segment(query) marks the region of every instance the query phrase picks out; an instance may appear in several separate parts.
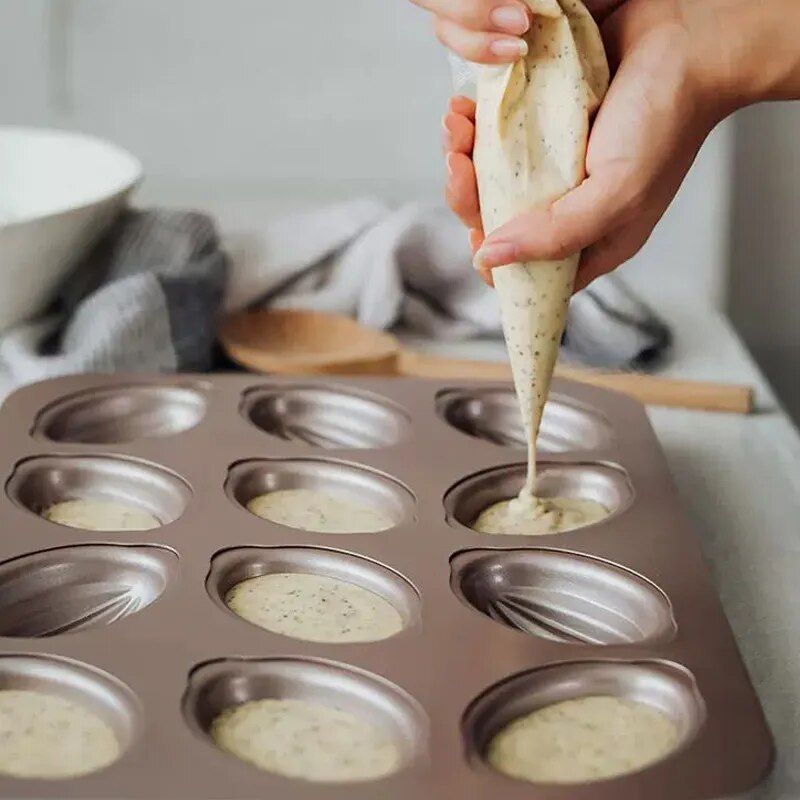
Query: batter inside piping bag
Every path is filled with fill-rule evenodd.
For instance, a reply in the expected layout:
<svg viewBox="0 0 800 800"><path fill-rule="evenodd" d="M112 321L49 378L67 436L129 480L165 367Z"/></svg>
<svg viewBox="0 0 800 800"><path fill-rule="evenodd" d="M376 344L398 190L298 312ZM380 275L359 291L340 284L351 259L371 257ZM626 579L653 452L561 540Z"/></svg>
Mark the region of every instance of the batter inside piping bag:
<svg viewBox="0 0 800 800"><path fill-rule="evenodd" d="M474 151L483 227L488 234L522 213L560 198L583 180L590 119L608 88L609 70L600 34L592 17L579 0L525 0L535 17L525 38L530 52L514 64L500 67L480 66L477 81L476 137ZM556 520L548 529L529 532L550 533L575 527L568 512L575 499L559 498L536 498L536 441L565 324L580 252L561 261L517 263L493 269L493 279L499 297L504 334L526 435L528 454L527 479L518 497L492 506L492 533L521 533L525 526L521 520ZM583 500L587 523L608 515L608 509L590 500Z"/></svg>

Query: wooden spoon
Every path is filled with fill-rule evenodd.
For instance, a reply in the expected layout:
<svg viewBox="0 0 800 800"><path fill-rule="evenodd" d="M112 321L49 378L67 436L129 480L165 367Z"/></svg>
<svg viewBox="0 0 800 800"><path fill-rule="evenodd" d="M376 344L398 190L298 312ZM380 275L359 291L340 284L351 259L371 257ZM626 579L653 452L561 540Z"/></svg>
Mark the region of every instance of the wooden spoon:
<svg viewBox="0 0 800 800"><path fill-rule="evenodd" d="M373 374L456 380L481 379L495 381L511 380L510 368L506 363L452 359L406 351L394 336L361 325L349 317L305 310L257 310L233 314L223 321L218 335L224 350L233 361L252 371L277 374ZM555 372L558 376L627 394L645 404L749 414L753 406L753 390L746 386L670 379L637 373L607 372L558 365Z"/></svg>

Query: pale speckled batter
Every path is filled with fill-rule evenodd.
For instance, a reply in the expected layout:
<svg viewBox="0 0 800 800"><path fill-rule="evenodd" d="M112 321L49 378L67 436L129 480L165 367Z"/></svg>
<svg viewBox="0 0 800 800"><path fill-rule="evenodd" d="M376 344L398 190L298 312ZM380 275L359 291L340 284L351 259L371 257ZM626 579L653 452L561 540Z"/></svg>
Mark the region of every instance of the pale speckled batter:
<svg viewBox="0 0 800 800"><path fill-rule="evenodd" d="M248 621L268 630L308 641L323 642L357 642L376 641L387 638L403 629L403 619L392 605L377 594L350 583L325 576L301 573L275 573L252 578L235 585L226 595L225 602L232 611Z"/></svg>
<svg viewBox="0 0 800 800"><path fill-rule="evenodd" d="M313 532L336 533L362 533L379 532L394 527L396 521L383 511L345 496L340 496L324 491L309 489L288 489L275 491L255 497L247 505L248 510L259 517L294 528Z"/></svg>
<svg viewBox="0 0 800 800"><path fill-rule="evenodd" d="M28 690L2 690L0 694L0 774L21 778L56 779L74 777L97 771L114 762L120 756L120 747L112 728L98 717L79 705L57 696Z"/></svg>
<svg viewBox="0 0 800 800"><path fill-rule="evenodd" d="M558 199L583 180L590 116L599 104L608 86L609 71L600 34L594 20L579 0L526 0L535 18L525 38L530 52L512 65L479 68L474 159L478 183L483 227L488 234L525 211ZM511 264L493 270L493 280L499 296L505 338L528 443L528 476L522 495L532 496L536 473L535 443L557 356L580 253L560 261Z"/></svg>
<svg viewBox="0 0 800 800"><path fill-rule="evenodd" d="M161 526L160 521L147 511L138 507L114 501L86 499L75 499L57 503L46 509L42 515L48 520L66 526L87 530L110 531L130 531L155 529Z"/></svg>
<svg viewBox="0 0 800 800"><path fill-rule="evenodd" d="M610 513L604 506L592 500L564 497L536 498L532 502L517 498L500 501L490 506L479 514L472 526L478 533L513 535L543 535L568 531L595 523L607 517Z"/></svg>
<svg viewBox="0 0 800 800"><path fill-rule="evenodd" d="M263 699L245 703L224 711L212 722L211 735L220 748L262 769L288 777L318 782L352 782L378 779L396 771L400 765L400 756L397 746L372 724L346 711L328 706L296 699Z"/></svg>
<svg viewBox="0 0 800 800"><path fill-rule="evenodd" d="M678 745L678 731L674 723L664 714L651 706L610 696L591 696L565 701L535 711L511 722L490 741L487 754L488 761L496 770L513 777L537 783L579 783L610 778L639 770L667 756Z"/></svg>

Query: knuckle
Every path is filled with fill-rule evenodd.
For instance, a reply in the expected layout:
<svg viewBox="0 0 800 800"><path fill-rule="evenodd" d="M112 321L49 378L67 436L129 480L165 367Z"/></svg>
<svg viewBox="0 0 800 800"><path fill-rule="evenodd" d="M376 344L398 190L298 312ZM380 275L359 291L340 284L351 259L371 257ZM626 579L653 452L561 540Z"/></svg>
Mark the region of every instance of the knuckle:
<svg viewBox="0 0 800 800"><path fill-rule="evenodd" d="M447 26L443 19L437 16L433 17L433 30L436 37L442 45L448 46L449 44L447 36Z"/></svg>

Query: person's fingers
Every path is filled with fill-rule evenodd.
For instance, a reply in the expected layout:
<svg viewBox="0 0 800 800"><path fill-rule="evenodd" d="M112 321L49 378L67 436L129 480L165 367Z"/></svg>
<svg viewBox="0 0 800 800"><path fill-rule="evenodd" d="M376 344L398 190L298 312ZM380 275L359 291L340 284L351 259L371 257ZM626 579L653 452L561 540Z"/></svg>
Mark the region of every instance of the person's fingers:
<svg viewBox="0 0 800 800"><path fill-rule="evenodd" d="M471 155L473 150L475 133L475 125L465 117L450 111L443 119L443 144L445 152L456 152Z"/></svg>
<svg viewBox="0 0 800 800"><path fill-rule="evenodd" d="M446 158L448 177L445 193L448 205L468 228L481 229L481 221L476 177L473 162L467 155L460 153L449 153Z"/></svg>
<svg viewBox="0 0 800 800"><path fill-rule="evenodd" d="M488 64L502 64L516 61L528 53L528 46L524 39L495 33L487 33L470 30L442 17L436 17L434 24L435 33L440 42L469 61Z"/></svg>
<svg viewBox="0 0 800 800"><path fill-rule="evenodd" d="M451 98L448 104L448 111L458 114L465 117L474 123L476 112L476 105L475 101L465 96L458 95Z"/></svg>
<svg viewBox="0 0 800 800"><path fill-rule="evenodd" d="M489 234L475 259L479 266L490 268L510 263L541 260L561 260L589 246L617 227L629 217L636 206L640 195L628 178L609 169L596 176L592 176L552 204L525 213Z"/></svg>
<svg viewBox="0 0 800 800"><path fill-rule="evenodd" d="M460 26L474 31L497 32L521 35L529 29L532 15L528 7L519 0L455 0L411 0L417 5L428 10L438 17L450 20Z"/></svg>
<svg viewBox="0 0 800 800"><path fill-rule="evenodd" d="M484 237L482 228L470 228L468 232L468 237L470 249L473 255L476 253L483 241ZM492 269L477 269L478 273L487 285L494 288Z"/></svg>
<svg viewBox="0 0 800 800"><path fill-rule="evenodd" d="M470 248L473 254L479 249L484 239L484 234L481 226L476 228L470 228L468 233Z"/></svg>

